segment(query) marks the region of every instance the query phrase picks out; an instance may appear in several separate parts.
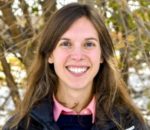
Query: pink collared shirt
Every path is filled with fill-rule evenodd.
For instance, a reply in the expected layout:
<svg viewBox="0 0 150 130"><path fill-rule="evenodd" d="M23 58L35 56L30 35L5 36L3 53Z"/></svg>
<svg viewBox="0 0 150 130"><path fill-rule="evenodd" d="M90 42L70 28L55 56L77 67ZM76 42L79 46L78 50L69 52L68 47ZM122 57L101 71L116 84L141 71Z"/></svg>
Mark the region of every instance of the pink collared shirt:
<svg viewBox="0 0 150 130"><path fill-rule="evenodd" d="M60 114L71 115L79 115L77 114L82 115L91 115L92 113L92 123L96 122L95 121L95 112L96 104L95 97L93 97L93 98L86 108L85 108L79 113L78 113L73 110L69 108L65 107L56 100L55 96L53 96L54 103L54 107L53 111L54 113L54 120L57 121L60 115Z"/></svg>

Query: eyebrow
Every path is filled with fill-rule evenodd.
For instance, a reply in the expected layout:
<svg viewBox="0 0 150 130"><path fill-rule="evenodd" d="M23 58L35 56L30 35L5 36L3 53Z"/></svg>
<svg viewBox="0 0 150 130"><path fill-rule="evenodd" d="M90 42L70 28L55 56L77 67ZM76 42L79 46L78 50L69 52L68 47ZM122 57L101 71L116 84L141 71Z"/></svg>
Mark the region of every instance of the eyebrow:
<svg viewBox="0 0 150 130"><path fill-rule="evenodd" d="M88 37L90 38L86 38L86 40L94 40L98 42L99 40L98 39L93 37Z"/></svg>
<svg viewBox="0 0 150 130"><path fill-rule="evenodd" d="M93 37L88 37L90 38L85 38L85 40L94 40L98 42L99 40L98 39ZM71 39L63 37L59 39L62 40L66 40L71 41Z"/></svg>
<svg viewBox="0 0 150 130"><path fill-rule="evenodd" d="M71 39L67 38L63 37L65 38L61 38L58 40L69 40Z"/></svg>

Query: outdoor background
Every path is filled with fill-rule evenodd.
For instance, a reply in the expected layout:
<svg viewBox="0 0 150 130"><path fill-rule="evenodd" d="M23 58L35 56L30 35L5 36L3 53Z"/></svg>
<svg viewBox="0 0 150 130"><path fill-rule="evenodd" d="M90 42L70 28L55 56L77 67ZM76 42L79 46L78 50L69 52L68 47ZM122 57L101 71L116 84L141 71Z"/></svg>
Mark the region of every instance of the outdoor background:
<svg viewBox="0 0 150 130"><path fill-rule="evenodd" d="M52 13L61 7L69 2L71 2L74 0L6 0L0 0L0 128L13 113L13 111L23 97L24 90L26 86L29 68L32 63L34 54L36 53L35 49L37 48L38 38L45 23ZM129 91L132 97L142 112L144 117L150 125L150 0L79 0L73 1L77 2L88 3L95 7L102 17L108 29L113 40L116 51L116 57L118 61L118 65L124 79L128 86Z"/></svg>

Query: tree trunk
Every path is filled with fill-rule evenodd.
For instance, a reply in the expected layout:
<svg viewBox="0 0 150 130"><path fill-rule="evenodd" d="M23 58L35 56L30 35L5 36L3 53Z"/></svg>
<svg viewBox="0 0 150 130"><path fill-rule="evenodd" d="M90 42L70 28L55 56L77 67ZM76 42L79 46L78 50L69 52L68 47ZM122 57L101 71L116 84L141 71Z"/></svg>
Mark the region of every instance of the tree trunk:
<svg viewBox="0 0 150 130"><path fill-rule="evenodd" d="M18 91L17 84L15 82L13 77L11 73L10 66L5 57L4 52L2 46L0 46L0 59L3 70L3 71L5 74L7 86L9 87L11 96L15 106L16 108L18 106L21 100L20 99L19 92Z"/></svg>
<svg viewBox="0 0 150 130"><path fill-rule="evenodd" d="M95 4L95 0L78 0L79 3L88 4L92 6L96 5Z"/></svg>
<svg viewBox="0 0 150 130"><path fill-rule="evenodd" d="M46 23L48 19L56 10L56 0L45 0L42 2L41 3L44 14L44 20Z"/></svg>
<svg viewBox="0 0 150 130"><path fill-rule="evenodd" d="M28 4L24 1L26 0L20 0L20 4L21 4L20 8L22 9L25 19L26 19L25 28L24 33L25 31L25 38L28 38L33 36L34 31L32 27L31 19L28 11Z"/></svg>
<svg viewBox="0 0 150 130"><path fill-rule="evenodd" d="M5 24L8 25L12 41L13 41L13 44L7 43L7 46L11 47L12 46L16 46L12 48L18 51L16 52L19 52L22 56L23 57L24 57L25 51L26 50L25 47L26 46L25 42L22 42L24 39L21 32L20 28L17 24L16 18L13 13L11 8L12 4L12 2L10 2L0 1L0 6L2 6L1 10L3 14L3 19ZM25 58L22 60L25 66L27 66L28 61ZM10 50L13 51L15 50ZM21 42L23 43L20 43Z"/></svg>
<svg viewBox="0 0 150 130"><path fill-rule="evenodd" d="M127 85L128 83L129 74L128 76L129 62L128 63L129 58L129 44L127 39L129 27L128 25L128 21L126 20L127 16L126 12L123 10L121 9L123 8L119 8L118 11L119 11L120 19L121 22L123 26L123 29L121 30L124 38L125 49L124 47L120 52L121 60L121 62L123 66L122 65L122 70L123 78ZM122 5L123 3L121 1L117 0L121 7L121 3ZM126 3L127 4L125 1L124 5L127 9L127 7Z"/></svg>

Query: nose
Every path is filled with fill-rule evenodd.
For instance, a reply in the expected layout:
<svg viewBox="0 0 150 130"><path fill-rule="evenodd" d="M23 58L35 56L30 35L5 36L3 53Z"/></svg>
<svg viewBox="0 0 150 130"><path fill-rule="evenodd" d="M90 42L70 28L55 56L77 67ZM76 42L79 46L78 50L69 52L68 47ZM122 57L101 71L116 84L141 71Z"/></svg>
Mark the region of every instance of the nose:
<svg viewBox="0 0 150 130"><path fill-rule="evenodd" d="M80 47L76 47L72 50L71 55L72 60L74 60L78 61L83 60L84 57L82 48Z"/></svg>

